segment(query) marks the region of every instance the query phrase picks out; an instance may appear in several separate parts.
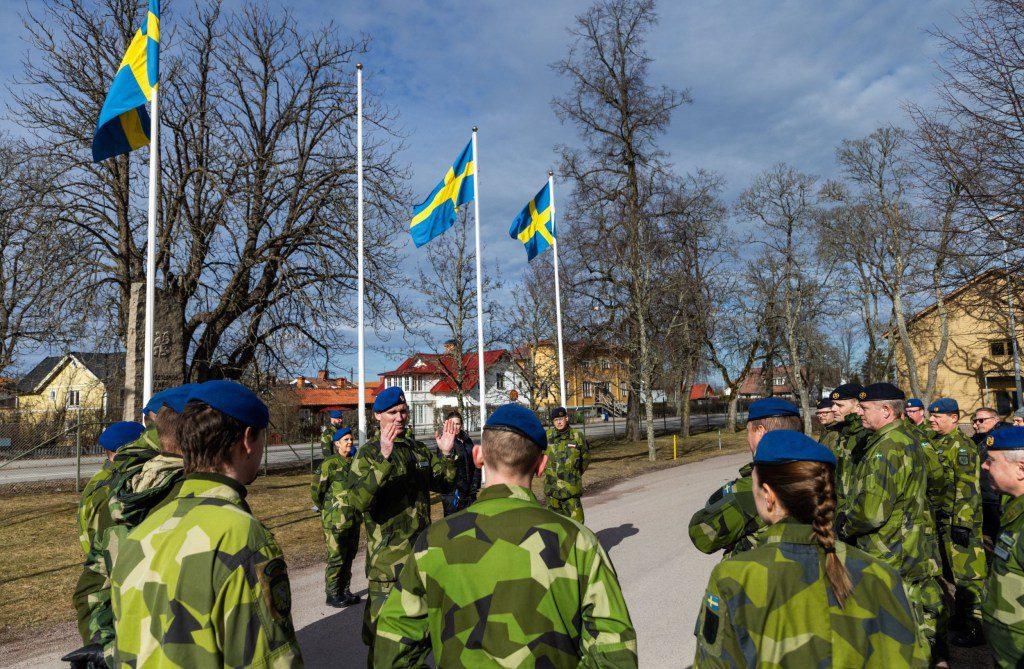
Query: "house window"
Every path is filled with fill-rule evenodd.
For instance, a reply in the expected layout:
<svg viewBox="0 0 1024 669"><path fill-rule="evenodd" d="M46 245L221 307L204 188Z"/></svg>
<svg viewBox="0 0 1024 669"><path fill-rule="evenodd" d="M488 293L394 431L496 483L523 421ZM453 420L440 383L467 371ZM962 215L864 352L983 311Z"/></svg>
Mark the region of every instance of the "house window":
<svg viewBox="0 0 1024 669"><path fill-rule="evenodd" d="M583 381L583 393L584 397L594 397L594 383L589 381Z"/></svg>
<svg viewBox="0 0 1024 669"><path fill-rule="evenodd" d="M779 377L773 377L772 382L772 386L782 386L786 385L787 380L785 376Z"/></svg>
<svg viewBox="0 0 1024 669"><path fill-rule="evenodd" d="M591 361L589 360L583 360L581 364L582 368L585 372L589 370L591 365Z"/></svg>
<svg viewBox="0 0 1024 669"><path fill-rule="evenodd" d="M66 402L68 407L80 407L80 391L77 390L67 391L66 398Z"/></svg>
<svg viewBox="0 0 1024 669"><path fill-rule="evenodd" d="M600 362L600 366L602 370L610 370L611 368L611 363L610 361L606 359L602 359Z"/></svg>
<svg viewBox="0 0 1024 669"><path fill-rule="evenodd" d="M498 373L496 379L496 386L498 390L504 390L506 386L504 373Z"/></svg>
<svg viewBox="0 0 1024 669"><path fill-rule="evenodd" d="M1006 339L1002 340L992 341L989 344L990 355L994 357L1005 357L1011 355L1012 351L1012 344L1010 340Z"/></svg>
<svg viewBox="0 0 1024 669"><path fill-rule="evenodd" d="M56 400L56 390L50 390L49 393L49 398L52 402Z"/></svg>

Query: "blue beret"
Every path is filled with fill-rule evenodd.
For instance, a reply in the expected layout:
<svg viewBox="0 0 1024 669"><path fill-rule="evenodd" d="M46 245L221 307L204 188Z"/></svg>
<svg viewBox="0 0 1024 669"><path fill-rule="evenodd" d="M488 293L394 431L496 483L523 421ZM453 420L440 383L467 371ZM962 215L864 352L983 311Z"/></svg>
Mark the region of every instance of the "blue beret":
<svg viewBox="0 0 1024 669"><path fill-rule="evenodd" d="M749 405L747 421L749 421L776 416L795 416L799 417L799 411L797 407L791 403L785 400L777 398L763 398L755 401Z"/></svg>
<svg viewBox="0 0 1024 669"><path fill-rule="evenodd" d="M915 397L907 399L905 404L906 408L919 408L923 409L924 407L923 401Z"/></svg>
<svg viewBox="0 0 1024 669"><path fill-rule="evenodd" d="M951 398L940 398L929 405L928 409L929 413L948 413L959 412L959 407L957 401Z"/></svg>
<svg viewBox="0 0 1024 669"><path fill-rule="evenodd" d="M399 404L407 403L404 394L400 387L388 387L378 393L374 401L372 408L374 412L384 412Z"/></svg>
<svg viewBox="0 0 1024 669"><path fill-rule="evenodd" d="M821 462L835 466L836 462L835 456L831 451L803 433L791 430L774 430L766 433L758 444L754 458L754 464L779 464L797 461L814 461Z"/></svg>
<svg viewBox="0 0 1024 669"><path fill-rule="evenodd" d="M166 389L153 394L143 408L143 415L150 413L156 413L165 403L168 396L173 389Z"/></svg>
<svg viewBox="0 0 1024 669"><path fill-rule="evenodd" d="M137 440L146 428L140 423L132 421L124 421L111 424L100 435L98 441L100 446L109 451L116 451L121 447Z"/></svg>
<svg viewBox="0 0 1024 669"><path fill-rule="evenodd" d="M484 427L485 430L501 430L514 432L528 439L535 444L542 450L547 450L547 435L537 416L530 410L518 404L506 404L497 408L488 419Z"/></svg>
<svg viewBox="0 0 1024 669"><path fill-rule="evenodd" d="M328 413L329 418L334 419L339 419L343 418L343 412L340 410L333 410Z"/></svg>
<svg viewBox="0 0 1024 669"><path fill-rule="evenodd" d="M894 385L889 383L881 382L883 383L876 383L865 386L863 391L859 395L858 399L861 401L876 401L905 400L905 393Z"/></svg>
<svg viewBox="0 0 1024 669"><path fill-rule="evenodd" d="M202 402L252 428L263 429L269 424L269 410L253 391L236 382L223 380L215 380L195 385L189 394L188 401L197 401Z"/></svg>
<svg viewBox="0 0 1024 669"><path fill-rule="evenodd" d="M350 428L346 427L342 427L335 431L332 437L332 441L336 441L347 435L351 435L352 432Z"/></svg>
<svg viewBox="0 0 1024 669"><path fill-rule="evenodd" d="M989 451L1024 449L1024 427L1016 426L1018 427L1008 427L992 431L985 438L984 443Z"/></svg>
<svg viewBox="0 0 1024 669"><path fill-rule="evenodd" d="M197 384L188 383L165 391L164 404L179 414L183 411L191 393Z"/></svg>

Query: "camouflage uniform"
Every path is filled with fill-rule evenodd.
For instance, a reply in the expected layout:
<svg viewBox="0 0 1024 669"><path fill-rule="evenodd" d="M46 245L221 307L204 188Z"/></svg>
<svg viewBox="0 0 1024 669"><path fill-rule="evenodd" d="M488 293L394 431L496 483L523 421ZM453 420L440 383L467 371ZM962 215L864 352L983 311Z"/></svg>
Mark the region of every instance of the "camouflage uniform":
<svg viewBox="0 0 1024 669"><path fill-rule="evenodd" d="M753 464L749 463L739 470L740 477L726 484L710 497L704 508L695 513L689 522L689 534L694 546L704 553L710 554L721 549L725 549L725 557L750 549L757 545L766 526L758 514L754 502L752 476Z"/></svg>
<svg viewBox="0 0 1024 669"><path fill-rule="evenodd" d="M991 572L988 581L987 594L983 604L983 615L985 636L991 647L998 666L1008 668L1020 666L1020 658L1024 657L1024 540L1024 496L1019 496L1005 504L1001 518L1001 530L996 540Z"/></svg>
<svg viewBox="0 0 1024 669"><path fill-rule="evenodd" d="M787 519L769 527L758 547L718 563L712 573L695 629L698 643L694 667L928 667L929 650L898 573L883 562L855 548L836 544L836 555L847 568L853 588L843 607L838 606L824 573L824 552L814 539L812 527Z"/></svg>
<svg viewBox="0 0 1024 669"><path fill-rule="evenodd" d="M245 500L246 489L235 480L218 474L203 473L187 475L172 501L152 513L127 536L122 545L111 577L116 625L116 667L175 666L191 668L241 666L280 667L301 666L302 658L291 621L291 594L285 560L270 531L253 516Z"/></svg>
<svg viewBox="0 0 1024 669"><path fill-rule="evenodd" d="M540 506L528 488L495 484L482 490L475 505L433 524L416 542L414 556L402 571L393 596L389 597L380 615L374 658L377 667L421 667L431 647L438 667L523 666L556 667L637 667L636 635L612 563L589 528Z"/></svg>
<svg viewBox="0 0 1024 669"><path fill-rule="evenodd" d="M837 461L835 475L837 500L841 502L847 492L851 488L853 474L856 464L863 452L863 442L868 432L862 425L859 414L850 413L842 421L829 426L819 442L833 451Z"/></svg>
<svg viewBox="0 0 1024 669"><path fill-rule="evenodd" d="M980 620L987 567L982 535L983 516L980 483L980 460L978 446L958 431L953 432L940 438L936 445L948 464L951 477L948 482L946 507L949 514L949 523L944 526L942 538L951 576L957 587L958 609Z"/></svg>
<svg viewBox="0 0 1024 669"><path fill-rule="evenodd" d="M111 587L110 576L118 558L121 546L130 532L154 511L172 500L183 477L183 459L179 454L160 453L151 458L124 469L112 486L111 497L109 505L112 524L102 536L98 537L85 567L103 581L95 595L88 622L91 642L101 644L111 667L115 648L115 622L111 602Z"/></svg>
<svg viewBox="0 0 1024 669"><path fill-rule="evenodd" d="M325 460L330 457L335 453L335 449L333 439L333 435L337 430L338 428L329 423L322 427L320 443L321 443L322 456Z"/></svg>
<svg viewBox="0 0 1024 669"><path fill-rule="evenodd" d="M327 559L325 573L325 590L327 597L336 596L349 589L352 565L358 548L360 519L348 509L345 497L345 488L353 459L336 453L321 462L319 475L311 485L311 496L320 513L327 551Z"/></svg>
<svg viewBox="0 0 1024 669"><path fill-rule="evenodd" d="M590 448L583 436L573 428L568 427L564 430L549 429L547 433L548 444L546 453L548 460L544 475L544 491L547 508L582 523L585 517L580 499L583 491L582 478L591 461Z"/></svg>
<svg viewBox="0 0 1024 669"><path fill-rule="evenodd" d="M940 574L938 537L927 499L928 475L927 458L916 437L905 431L901 421L894 421L869 434L863 444L863 454L850 478L851 486L841 508L837 529L841 538L888 564L899 572L929 641L935 639L943 617L943 590L939 580Z"/></svg>
<svg viewBox="0 0 1024 669"><path fill-rule="evenodd" d="M430 491L446 493L453 488L456 472L455 459L437 456L408 432L394 441L394 449L388 459L382 457L378 438L366 443L354 456L347 483L348 505L363 518L367 540L366 572L368 580L368 596L364 614L362 636L364 643L371 648L367 659L372 660L377 617L402 568L411 555L416 538L430 523Z"/></svg>
<svg viewBox="0 0 1024 669"><path fill-rule="evenodd" d="M116 483L126 470L138 466L159 454L159 443L156 428L151 426L134 442L119 448L113 461L106 461L103 470L88 483L98 482L91 495L87 485L79 511L80 539L86 554L86 560L72 596L73 604L76 610L78 628L84 644L93 643L97 627L92 618L98 615L109 620L109 586L105 565L101 560L102 550L97 548L97 544L105 544L105 535L114 523L110 510L110 498ZM99 479L105 473L105 479ZM92 511L87 510L92 504Z"/></svg>

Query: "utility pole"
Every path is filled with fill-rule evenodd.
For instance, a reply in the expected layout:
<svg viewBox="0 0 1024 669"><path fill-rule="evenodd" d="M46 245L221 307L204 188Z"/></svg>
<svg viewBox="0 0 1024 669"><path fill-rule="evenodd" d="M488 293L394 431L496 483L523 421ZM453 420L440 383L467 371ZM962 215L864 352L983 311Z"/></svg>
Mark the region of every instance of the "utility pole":
<svg viewBox="0 0 1024 669"><path fill-rule="evenodd" d="M1012 282L1012 275L1010 271L1008 255L1008 247L1005 239L1003 240L1004 254L1004 266L1006 277L1007 293L1009 312L1009 326L1014 366L1014 371L1016 394L1016 398L1015 409L1020 407L1024 397L1022 390L1021 368L1019 350L1016 332L1015 310L1014 305Z"/></svg>

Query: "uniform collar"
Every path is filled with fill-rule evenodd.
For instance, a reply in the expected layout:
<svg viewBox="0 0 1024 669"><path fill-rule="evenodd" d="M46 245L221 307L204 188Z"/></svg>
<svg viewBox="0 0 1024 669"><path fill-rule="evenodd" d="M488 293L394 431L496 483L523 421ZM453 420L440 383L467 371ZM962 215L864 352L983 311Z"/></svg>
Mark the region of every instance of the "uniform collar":
<svg viewBox="0 0 1024 669"><path fill-rule="evenodd" d="M817 544L813 528L809 525L801 523L791 518L786 518L768 527L760 543L780 543Z"/></svg>
<svg viewBox="0 0 1024 669"><path fill-rule="evenodd" d="M519 486L504 484L493 484L485 487L481 489L477 496L477 502L495 499L512 498L535 503L538 503L532 491L528 488Z"/></svg>
<svg viewBox="0 0 1024 669"><path fill-rule="evenodd" d="M1001 525L1005 527L1014 521L1024 513L1024 495L1012 499L1004 508L1001 519Z"/></svg>
<svg viewBox="0 0 1024 669"><path fill-rule="evenodd" d="M215 472L194 472L186 475L179 496L208 497L222 498L233 502L237 501L243 504L247 493L246 487L233 478Z"/></svg>
<svg viewBox="0 0 1024 669"><path fill-rule="evenodd" d="M874 436L879 437L900 428L902 424L902 420L895 420L891 422L874 431Z"/></svg>
<svg viewBox="0 0 1024 669"><path fill-rule="evenodd" d="M743 477L751 476L753 471L754 463L750 462L739 469L739 474Z"/></svg>

